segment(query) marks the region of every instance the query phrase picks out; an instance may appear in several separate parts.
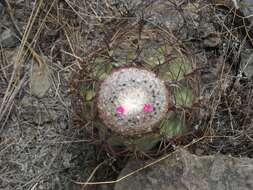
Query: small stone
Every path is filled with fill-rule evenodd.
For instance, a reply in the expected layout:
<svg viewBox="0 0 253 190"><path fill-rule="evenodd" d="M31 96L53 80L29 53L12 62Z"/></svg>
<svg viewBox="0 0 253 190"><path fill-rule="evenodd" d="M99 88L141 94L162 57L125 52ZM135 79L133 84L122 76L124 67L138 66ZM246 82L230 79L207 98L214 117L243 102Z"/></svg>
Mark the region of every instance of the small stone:
<svg viewBox="0 0 253 190"><path fill-rule="evenodd" d="M219 34L213 33L209 35L207 35L209 36L205 38L203 42L204 47L217 47L221 42L221 38Z"/></svg>
<svg viewBox="0 0 253 190"><path fill-rule="evenodd" d="M248 78L251 78L253 75L253 53L252 49L248 48L250 47L245 47L241 53L241 72L245 74Z"/></svg>
<svg viewBox="0 0 253 190"><path fill-rule="evenodd" d="M44 96L50 87L51 85L50 76L50 72L49 68L45 65L42 65L40 66L36 64L34 64L31 70L30 75L30 86L31 94L41 98L42 97Z"/></svg>
<svg viewBox="0 0 253 190"><path fill-rule="evenodd" d="M0 3L0 15L1 17L4 13L5 8L1 2Z"/></svg>
<svg viewBox="0 0 253 190"><path fill-rule="evenodd" d="M19 40L16 38L15 33L11 30L9 29L7 29L3 31L0 35L0 43L3 48L10 48L15 47L19 44Z"/></svg>
<svg viewBox="0 0 253 190"><path fill-rule="evenodd" d="M62 158L63 160L63 165L66 169L67 168L71 167L71 163L72 155L73 154L65 153Z"/></svg>
<svg viewBox="0 0 253 190"><path fill-rule="evenodd" d="M252 15L253 11L253 1L251 0L241 0L240 3L239 8L241 12L242 10L242 12L247 19L251 22L251 24L253 23L253 19L251 15Z"/></svg>
<svg viewBox="0 0 253 190"><path fill-rule="evenodd" d="M195 153L195 154L199 156L203 155L205 151L204 150L200 148L196 148Z"/></svg>
<svg viewBox="0 0 253 190"><path fill-rule="evenodd" d="M100 186L99 189L102 190L113 190L113 189L112 185L108 184L104 184Z"/></svg>

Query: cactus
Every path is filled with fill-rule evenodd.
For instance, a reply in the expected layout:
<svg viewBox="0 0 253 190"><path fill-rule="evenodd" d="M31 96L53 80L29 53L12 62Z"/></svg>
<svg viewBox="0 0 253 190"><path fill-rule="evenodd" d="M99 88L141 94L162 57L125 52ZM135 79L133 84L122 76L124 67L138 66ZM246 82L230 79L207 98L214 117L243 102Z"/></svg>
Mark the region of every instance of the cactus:
<svg viewBox="0 0 253 190"><path fill-rule="evenodd" d="M142 40L140 40L141 48L136 46L132 41L136 41L139 37L133 31L136 29L130 29L129 33L116 39L117 43L109 50L96 55L94 59L90 60L91 69L90 77L94 79L87 83L82 85L80 92L82 96L83 106L82 118L87 121L91 122L93 127L98 130L99 138L113 146L122 146L132 150L137 150L145 151L154 148L159 141L171 139L182 135L191 129L186 124L191 119L195 112L192 108L195 102L198 98L199 89L198 84L198 78L195 72L195 62L178 44L168 41L167 34L158 30L151 34L149 30L143 32L143 36L148 35ZM140 53L136 49L141 49Z"/></svg>

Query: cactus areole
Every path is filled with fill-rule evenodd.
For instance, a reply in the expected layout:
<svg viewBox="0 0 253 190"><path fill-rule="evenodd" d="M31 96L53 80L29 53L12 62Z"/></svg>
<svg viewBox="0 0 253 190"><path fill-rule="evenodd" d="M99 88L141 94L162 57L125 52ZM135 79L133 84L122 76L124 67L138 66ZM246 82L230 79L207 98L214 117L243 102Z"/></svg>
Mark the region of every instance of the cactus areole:
<svg viewBox="0 0 253 190"><path fill-rule="evenodd" d="M167 112L169 104L169 98L167 89L163 81L156 77L156 75L152 72L144 69L140 69L133 67L122 68L112 72L101 84L99 89L97 103L99 114L100 117L108 128L124 136L136 136L150 132L156 127L160 120L164 118Z"/></svg>

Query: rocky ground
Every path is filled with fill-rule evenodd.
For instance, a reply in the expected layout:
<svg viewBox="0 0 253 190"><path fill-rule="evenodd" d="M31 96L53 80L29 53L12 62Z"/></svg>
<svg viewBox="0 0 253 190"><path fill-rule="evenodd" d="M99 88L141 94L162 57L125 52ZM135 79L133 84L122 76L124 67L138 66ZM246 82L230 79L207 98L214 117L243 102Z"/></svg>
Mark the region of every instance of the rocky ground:
<svg viewBox="0 0 253 190"><path fill-rule="evenodd" d="M25 189L100 189L134 189L165 189L169 187L173 189L252 189L253 126L252 121L252 88L253 64L252 59L253 47L251 21L247 16L251 13L251 9L240 4L239 12L235 12L233 1L142 1L138 0L130 1L113 0L89 1L67 0L63 1L55 0L44 1L22 0L5 0L0 2L0 190ZM201 112L202 119L194 124L194 134L179 143L172 141L170 150L178 150L183 147L195 155L181 150L177 153L167 152L168 158L153 163L150 167L135 174L115 185L114 181L108 184L83 185L77 182L96 181L108 181L120 179L129 173L153 161L143 162L135 167L137 161L132 161L123 169L128 157L122 158L113 157L92 141L85 127L76 120L75 114L78 110L73 105L73 85L75 77L88 64L85 60L94 55L118 26L130 25L134 23L145 22L168 29L185 45L191 48L205 66L201 73L203 88L203 108ZM238 158L230 158L226 155L231 155ZM201 128L201 134L196 133ZM189 164L186 160L193 160ZM200 184L200 179L205 181ZM241 3L249 3L249 0Z"/></svg>
<svg viewBox="0 0 253 190"><path fill-rule="evenodd" d="M149 190L158 189L163 190L172 189L189 190L187 189L195 190L199 189L206 190L210 189L229 190L233 190L242 189L240 190L252 189L253 185L252 180L252 175L253 171L252 164L253 159L245 158L238 159L221 155L197 157L184 150L178 150L178 151L159 163L160 164L155 164L144 172L137 174L119 182L115 185L115 190L132 190L130 189ZM145 163L134 160L135 161L130 161L121 173L120 178L137 169L143 166L153 163Z"/></svg>

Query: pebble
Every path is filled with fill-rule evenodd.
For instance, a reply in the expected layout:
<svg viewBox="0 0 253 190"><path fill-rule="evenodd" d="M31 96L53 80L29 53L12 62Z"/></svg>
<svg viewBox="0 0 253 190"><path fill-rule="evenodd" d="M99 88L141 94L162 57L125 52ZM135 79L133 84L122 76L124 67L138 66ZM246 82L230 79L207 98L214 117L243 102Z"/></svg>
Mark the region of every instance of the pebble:
<svg viewBox="0 0 253 190"><path fill-rule="evenodd" d="M35 63L33 67L31 70L30 74L30 78L29 82L30 86L31 94L41 98L44 96L49 89L51 85L50 74L50 72L49 67L48 67L45 65L39 66L36 64Z"/></svg>
<svg viewBox="0 0 253 190"><path fill-rule="evenodd" d="M19 39L16 37L14 32L10 29L6 29L1 33L0 34L0 43L2 48L11 48L16 47L19 43Z"/></svg>
<svg viewBox="0 0 253 190"><path fill-rule="evenodd" d="M0 3L0 15L1 17L4 13L5 8L1 2Z"/></svg>

